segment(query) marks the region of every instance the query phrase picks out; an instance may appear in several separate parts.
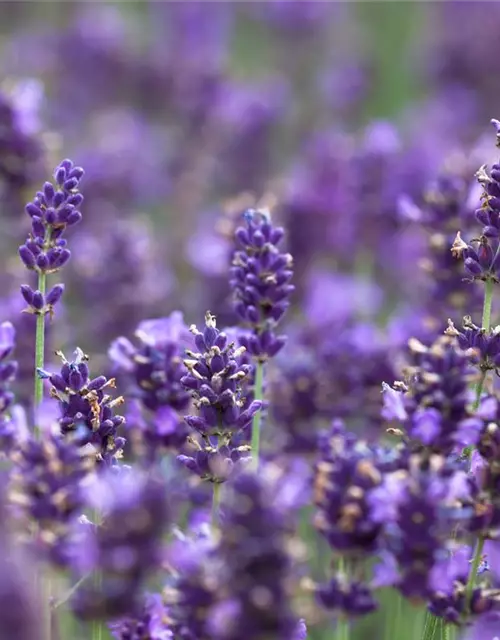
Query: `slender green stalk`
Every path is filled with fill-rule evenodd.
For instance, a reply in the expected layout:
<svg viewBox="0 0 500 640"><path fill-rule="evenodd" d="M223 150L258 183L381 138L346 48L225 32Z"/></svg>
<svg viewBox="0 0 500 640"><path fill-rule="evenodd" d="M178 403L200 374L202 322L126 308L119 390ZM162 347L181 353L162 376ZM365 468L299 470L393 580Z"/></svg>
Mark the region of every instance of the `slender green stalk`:
<svg viewBox="0 0 500 640"><path fill-rule="evenodd" d="M387 613L388 617L388 623L385 627L389 630L390 636L389 634L388 638L399 638L402 636L401 631L402 595L396 590L394 593L394 606L388 607Z"/></svg>
<svg viewBox="0 0 500 640"><path fill-rule="evenodd" d="M91 627L91 636L92 640L102 640L104 636L103 635L103 624L99 621L93 621Z"/></svg>
<svg viewBox="0 0 500 640"><path fill-rule="evenodd" d="M482 328L488 331L491 323L491 316L493 293L493 288L494 284L492 280L485 280L485 290L483 306L482 321ZM475 411L479 406L487 371L483 371L476 387L476 397L473 407Z"/></svg>
<svg viewBox="0 0 500 640"><path fill-rule="evenodd" d="M252 466L254 469L258 469L259 463L260 438L261 420L261 411L258 411L254 416L252 422L252 438L251 442L252 462ZM257 361L255 372L254 397L255 400L262 400L263 396L263 363Z"/></svg>
<svg viewBox="0 0 500 640"><path fill-rule="evenodd" d="M427 611L422 639L423 640L435 640L435 636L439 625L440 620L435 616L428 611Z"/></svg>
<svg viewBox="0 0 500 640"><path fill-rule="evenodd" d="M478 569L483 555L484 542L485 542L484 538L480 536L477 541L476 547L474 555L470 572L468 578L465 594L465 609L467 613L470 607L473 591L476 581Z"/></svg>
<svg viewBox="0 0 500 640"><path fill-rule="evenodd" d="M44 365L45 339L45 316L42 312L36 319L35 361L34 384L34 399L35 417L34 432L37 437L39 434L39 428L37 424L37 418L36 413L38 405L41 403L43 396L43 380L38 376L37 369L43 369ZM46 292L47 278L45 273L39 273L38 278L38 289L44 296Z"/></svg>
<svg viewBox="0 0 500 640"><path fill-rule="evenodd" d="M212 504L211 517L212 527L215 528L218 526L219 516L220 492L220 487L221 487L220 483L215 482L213 485L213 491Z"/></svg>
<svg viewBox="0 0 500 640"><path fill-rule="evenodd" d="M43 381L38 375L37 370L44 368L45 338L45 316L42 312L36 319L35 352L34 393L34 425L33 423L34 434L36 438L40 438L40 432L38 422L38 408L43 398ZM43 606L43 620L46 640L52 640L52 615L51 600L52 588L50 575L47 569L45 574L42 568L37 580L40 587ZM46 273L38 273L38 289L44 296L46 292L47 278Z"/></svg>
<svg viewBox="0 0 500 640"><path fill-rule="evenodd" d="M102 640L104 636L104 623L99 620L93 620L91 624L91 640ZM101 593L102 589L102 573L99 571L97 571L93 579L96 591L96 593ZM93 518L95 526L101 526L102 522L99 511L96 509L93 513Z"/></svg>
<svg viewBox="0 0 500 640"><path fill-rule="evenodd" d="M346 616L341 615L338 619L335 634L335 640L349 640L349 621ZM346 559L341 555L338 560L337 565L337 571L340 576L344 576L348 573L348 569Z"/></svg>

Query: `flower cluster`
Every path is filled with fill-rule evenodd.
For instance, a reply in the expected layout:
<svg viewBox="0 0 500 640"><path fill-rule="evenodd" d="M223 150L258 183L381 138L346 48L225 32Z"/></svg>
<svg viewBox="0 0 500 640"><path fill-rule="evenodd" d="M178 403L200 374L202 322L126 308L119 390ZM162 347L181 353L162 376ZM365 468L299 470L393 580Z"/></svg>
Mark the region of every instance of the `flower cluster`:
<svg viewBox="0 0 500 640"><path fill-rule="evenodd" d="M447 455L451 453L455 447L466 446L476 443L483 422L474 415L471 406L470 385L476 377L468 355L457 348L453 337L441 336L429 348L416 339L410 340L409 349L411 360L407 373L408 383L396 383L395 390L385 385L385 401L384 416L390 420L396 420L402 423L408 436L433 451Z"/></svg>
<svg viewBox="0 0 500 640"><path fill-rule="evenodd" d="M200 332L195 326L191 327L198 352L186 350L188 358L184 362L188 372L181 380L185 388L191 391L198 415L187 415L185 420L189 427L200 435L202 443L196 441L198 449L193 456L180 455L179 460L194 472L206 479L216 482L224 481L231 471L233 464L239 460L242 454L249 449L247 445L235 445L234 438L236 434L244 434L249 427L253 417L262 407L262 402L257 400L248 403L244 393L244 384L248 379L252 370L251 365L241 363L240 359L245 350L244 347L235 348L235 344L229 340L227 335L217 329L215 317L207 311L204 331Z"/></svg>
<svg viewBox="0 0 500 640"><path fill-rule="evenodd" d="M220 537L215 539L202 533L193 538L182 537L174 543L169 552L173 576L166 588L165 595L175 637L197 638L204 637L210 640L239 640L243 638L262 640L272 637L285 640L305 638L305 625L294 616L291 606L292 555L287 544L289 532L289 513L279 499L281 482L287 478L279 477L271 470L270 474L255 475L245 472L237 475L228 485L225 516L221 526ZM292 509L297 506L289 501L286 506ZM289 488L282 488L284 493L290 494Z"/></svg>
<svg viewBox="0 0 500 640"><path fill-rule="evenodd" d="M93 467L93 460L85 453L61 437L44 434L43 440L27 439L11 456L14 466L10 476L9 500L17 506L25 526L26 534L33 536L38 548L59 564L67 563L68 541L71 527L76 517L80 516L84 506L82 483Z"/></svg>
<svg viewBox="0 0 500 640"><path fill-rule="evenodd" d="M498 282L500 267L500 246L499 242L500 230L500 164L495 163L488 174L486 166L481 167L475 176L483 191L481 198L481 206L476 210L475 215L478 222L483 225L481 233L477 239L472 240L468 243L463 240L459 231L452 246L452 254L463 259L465 271L471 280L477 280ZM500 146L500 141L498 135L500 128L500 122L496 120L491 120L497 131L497 146Z"/></svg>
<svg viewBox="0 0 500 640"><path fill-rule="evenodd" d="M185 442L188 432L186 425L180 418L179 413L187 409L190 402L190 394L181 382L185 369L182 360L183 350L193 341L180 313L175 312L168 317L145 321L140 324L135 333L138 343L137 347L125 337L120 337L113 342L109 350L109 355L115 366L117 375L125 379L127 398L131 400L127 423L127 430L133 442L139 449L145 446L150 458L166 449L179 450Z"/></svg>
<svg viewBox="0 0 500 640"><path fill-rule="evenodd" d="M9 415L9 411L14 399L14 395L9 387L16 375L17 369L17 363L9 359L15 345L15 331L13 325L8 322L0 323L0 441L4 452L10 450L18 437L15 428Z"/></svg>
<svg viewBox="0 0 500 640"><path fill-rule="evenodd" d="M19 249L19 255L26 268L42 275L58 272L70 259L71 253L63 236L65 229L79 223L82 217L79 209L84 199L79 190L79 185L84 173L82 168L75 166L71 160L64 160L56 169L54 175L56 185L46 181L43 188L25 208L31 219L31 232L26 241ZM63 294L63 285L57 285L46 296L44 291L34 290L28 285L23 285L22 294L28 305L28 309L37 314L49 313Z"/></svg>
<svg viewBox="0 0 500 640"><path fill-rule="evenodd" d="M122 619L110 624L112 635L116 640L137 640L146 638L148 640L168 640L173 639L173 635L169 627L169 620L163 600L160 594L146 594L142 608L139 615Z"/></svg>
<svg viewBox="0 0 500 640"><path fill-rule="evenodd" d="M147 474L136 471L123 470L119 473L111 472L97 479L97 486L90 486L89 505L94 507L99 519L96 523L85 522L80 525L84 530L77 542L78 546L73 559L73 566L76 577L80 579L88 574L99 576L98 580L87 580L75 594L72 605L76 614L83 619L102 618L115 618L126 615L135 610L144 582L152 571L158 568L162 552L162 537L171 520L171 506L167 499L167 489L164 482L154 474Z"/></svg>
<svg viewBox="0 0 500 640"><path fill-rule="evenodd" d="M246 226L237 228L235 235L242 248L234 253L230 284L235 293L235 310L240 317L252 330L251 335L242 342L250 353L262 361L275 355L284 346L285 340L283 336L276 335L275 328L290 304L289 299L294 287L290 282L293 274L291 254L282 253L279 247L284 235L284 229L273 226L267 211L250 209L244 214Z"/></svg>
<svg viewBox="0 0 500 640"><path fill-rule="evenodd" d="M60 412L59 422L61 433L80 447L90 445L97 459L108 464L112 463L119 454L124 444L124 439L117 435L117 430L124 422L124 417L115 414L115 409L125 401L122 396L112 398L106 391L115 387L115 381L104 376L90 377L87 361L88 357L78 348L73 361L68 361L63 354L59 353L63 363L59 373L50 373L40 369L37 374L44 379L48 379L51 385L51 396L58 401Z"/></svg>

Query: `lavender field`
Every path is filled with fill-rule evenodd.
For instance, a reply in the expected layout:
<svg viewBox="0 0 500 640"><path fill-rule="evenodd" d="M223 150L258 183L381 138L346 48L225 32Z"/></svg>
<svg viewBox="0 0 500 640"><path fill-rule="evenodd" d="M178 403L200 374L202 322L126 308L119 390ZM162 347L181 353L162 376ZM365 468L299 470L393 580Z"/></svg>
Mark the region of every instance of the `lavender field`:
<svg viewBox="0 0 500 640"><path fill-rule="evenodd" d="M49 1L0 2L0 640L500 640L500 383L500 83L500 4L480 1L379 2L280 0L253 2Z"/></svg>

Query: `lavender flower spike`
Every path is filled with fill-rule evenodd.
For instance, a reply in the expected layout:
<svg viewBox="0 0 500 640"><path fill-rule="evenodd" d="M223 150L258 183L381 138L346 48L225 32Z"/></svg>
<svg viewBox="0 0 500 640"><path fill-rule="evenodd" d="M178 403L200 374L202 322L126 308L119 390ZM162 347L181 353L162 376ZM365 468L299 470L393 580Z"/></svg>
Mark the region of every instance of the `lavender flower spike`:
<svg viewBox="0 0 500 640"><path fill-rule="evenodd" d="M13 325L9 322L4 322L0 324L0 444L3 452L8 452L14 444L18 435L8 412L14 400L14 395L10 389L10 385L16 375L18 367L17 362L8 359L14 349L15 339L15 331Z"/></svg>
<svg viewBox="0 0 500 640"><path fill-rule="evenodd" d="M47 181L31 202L26 205L26 211L31 219L31 232L26 241L19 249L19 255L26 268L35 271L40 274L46 274L58 271L69 259L71 254L66 245L66 240L62 238L65 229L78 223L82 217L79 208L83 201L83 197L79 190L79 185L84 173L83 169L74 165L71 160L64 160L56 169L54 175L56 185Z"/></svg>
<svg viewBox="0 0 500 640"><path fill-rule="evenodd" d="M216 328L215 317L208 311L205 320L206 325L203 332L198 331L194 325L191 329L199 352L185 351L188 357L184 362L188 372L181 380L185 388L191 390L195 407L198 411L198 415L189 415L185 417L186 424L199 434L202 441L194 440L198 449L194 456L181 455L177 459L193 472L212 482L221 482L226 480L234 465L249 448L247 444L234 443L233 437L238 433L244 434L250 425L252 419L262 407L262 402L256 399L247 406L243 391L243 384L249 377L252 370L251 365L241 363L240 359L245 349L241 347L236 349L234 343L229 342L227 335Z"/></svg>
<svg viewBox="0 0 500 640"><path fill-rule="evenodd" d="M238 228L235 235L242 248L234 254L230 284L235 292L235 310L245 323L250 326L252 333L243 343L251 354L261 361L273 356L284 346L285 337L275 335L275 328L289 306L289 298L295 287L290 282L293 274L292 267L293 262L290 254L283 253L278 249L285 232L282 228L273 226L267 211L250 209L243 215L247 226Z"/></svg>

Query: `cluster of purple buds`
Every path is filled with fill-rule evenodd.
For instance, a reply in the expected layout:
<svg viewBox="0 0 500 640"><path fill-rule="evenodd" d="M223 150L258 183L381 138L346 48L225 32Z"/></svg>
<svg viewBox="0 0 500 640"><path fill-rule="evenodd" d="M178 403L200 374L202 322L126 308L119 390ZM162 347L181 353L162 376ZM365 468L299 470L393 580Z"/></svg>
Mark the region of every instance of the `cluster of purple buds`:
<svg viewBox="0 0 500 640"><path fill-rule="evenodd" d="M88 358L81 350L77 348L74 361L68 361L61 352L57 352L63 363L59 374L38 370L38 375L44 379L48 379L51 385L50 396L59 402L60 414L59 424L63 435L81 447L89 445L94 449L97 460L112 464L119 455L125 442L123 438L117 435L117 430L124 422L124 417L115 414L115 408L124 403L123 396L113 398L105 392L115 386L115 380L100 376L91 379L87 362Z"/></svg>
<svg viewBox="0 0 500 640"><path fill-rule="evenodd" d="M284 235L284 229L272 225L268 211L249 209L244 215L246 226L237 228L235 235L241 247L234 255L230 284L235 293L235 309L238 315L251 329L250 335L243 338L242 343L252 355L262 362L273 356L284 346L285 338L275 334L275 328L290 305L289 298L295 287L289 283L293 275L291 255L280 251L279 246Z"/></svg>
<svg viewBox="0 0 500 640"><path fill-rule="evenodd" d="M456 337L458 345L470 356L472 362L478 365L481 371L485 372L489 370L498 370L500 363L500 327L498 326L489 330L476 326L472 321L469 315L463 318L463 327L461 331L456 328L451 320L448 320L448 326L445 332L448 335Z"/></svg>
<svg viewBox="0 0 500 640"><path fill-rule="evenodd" d="M455 626L462 626L466 620L470 621L491 611L498 610L500 603L500 590L489 586L486 581L482 581L471 590L469 603L466 594L466 588L470 566L470 547L460 547L449 554L447 561L448 567L446 567L447 573L453 578L429 594L429 611L434 615ZM478 576L488 570L487 562L482 561L478 569Z"/></svg>
<svg viewBox="0 0 500 640"><path fill-rule="evenodd" d="M477 413L484 423L478 439L476 451L472 452L471 469L474 473L475 483L471 503L473 511L469 524L470 530L487 538L497 539L500 533L500 430L500 403L496 397L492 396L483 397Z"/></svg>
<svg viewBox="0 0 500 640"><path fill-rule="evenodd" d="M465 270L470 279L496 282L500 282L500 163L492 164L489 174L485 166L481 167L476 175L477 180L483 189L481 207L475 211L476 218L483 226L480 236L468 243L463 240L459 231L452 246L452 254L456 257L463 259ZM497 146L500 146L498 132L500 128L500 122L494 119L492 122L497 130Z"/></svg>
<svg viewBox="0 0 500 640"><path fill-rule="evenodd" d="M287 546L289 524L287 516L276 498L277 487L263 474L258 475L245 472L240 474L228 485L219 548L219 553L222 564L222 597L212 613L213 636L221 640L266 639L288 640L293 637L297 627L297 620L293 613L291 602L292 555Z"/></svg>
<svg viewBox="0 0 500 640"><path fill-rule="evenodd" d="M78 580L89 574L99 573L99 580L87 579L75 594L72 603L75 614L82 619L93 619L98 618L111 619L126 616L137 609L140 601L140 594L145 582L158 567L162 558L162 537L171 520L171 506L167 499L167 486L155 473L144 473L126 469L118 473L110 471L97 479L98 485L90 496L90 500L102 521L98 523L82 522L79 526L84 528L83 538L74 558L74 571Z"/></svg>
<svg viewBox="0 0 500 640"><path fill-rule="evenodd" d="M400 199L400 214L409 220L418 222L428 235L427 253L419 262L420 269L426 274L428 297L426 305L432 318L441 317L443 300L445 300L450 313L457 311L462 314L478 307L481 299L477 288L467 287L463 280L463 266L451 255L450 248L458 228L468 231L472 217L468 201L470 189L469 181L462 175L465 171L444 171L431 183L424 195L424 204L421 208L407 198Z"/></svg>
<svg viewBox="0 0 500 640"><path fill-rule="evenodd" d="M170 620L161 594L146 594L140 612L133 617L129 617L118 620L110 624L111 636L117 640L138 640L142 639L151 640L170 640L174 637L170 629Z"/></svg>
<svg viewBox="0 0 500 640"><path fill-rule="evenodd" d="M54 175L56 186L49 182L45 183L42 191L37 192L36 196L26 207L26 211L31 218L31 232L26 242L19 249L19 254L26 267L39 273L54 273L64 266L68 261L71 254L62 236L66 228L74 225L81 221L82 216L79 209L83 201L83 196L79 191L79 185L84 173L83 169L74 165L71 160L64 160L56 169Z"/></svg>
<svg viewBox="0 0 500 640"><path fill-rule="evenodd" d="M332 548L337 552L354 556L372 551L377 549L380 525L372 520L368 499L369 492L381 484L383 476L377 466L376 457L366 444L351 437L343 429L341 423L335 422L329 435L321 449L321 456L316 468L314 484L314 493L315 503L318 509L315 518L315 526L325 537Z"/></svg>
<svg viewBox="0 0 500 640"><path fill-rule="evenodd" d="M378 466L377 453L353 434L346 431L342 421L335 420L328 434L322 437L319 448L321 454L315 470L314 485L314 500L317 507L314 524L338 557L348 558L349 565L354 571L359 563L363 563L367 556L379 550L380 546L379 540L382 527L373 517L369 499L372 491L381 485L384 476ZM322 606L337 613L354 616L365 615L377 607L370 584L351 579L340 570L328 583L315 586L316 598Z"/></svg>
<svg viewBox="0 0 500 640"><path fill-rule="evenodd" d="M443 581L447 587L449 572L443 571L448 565L447 560L453 550L453 539L465 532L464 527L468 510L461 508L470 501L471 490L466 471L442 455L422 453L409 456L406 468L387 474L382 485L370 495L370 503L373 518L383 526L381 547L388 555L384 559L386 577L405 597L424 600L434 593L442 589Z"/></svg>
<svg viewBox="0 0 500 640"><path fill-rule="evenodd" d="M422 444L430 450L447 455L453 452L455 447L468 446L475 443L481 429L482 421L474 415L471 408L470 385L475 379L476 374L471 364L470 357L456 346L454 337L441 335L429 348L416 339L409 340L410 365L407 370L407 383L396 382L393 389L384 383L384 417L402 423L406 435L411 439Z"/></svg>
<svg viewBox="0 0 500 640"><path fill-rule="evenodd" d="M258 475L245 472L236 475L226 486L225 512L221 524L220 536L214 538L201 531L194 537L187 538L180 534L169 550L168 560L173 572L164 593L175 638L205 638L209 640L264 640L271 637L280 640L303 640L306 636L305 623L296 619L292 608L293 564L293 545L288 545L290 530L290 508L298 507L291 495L297 496L289 483L295 483L297 478L285 478L274 468L267 468ZM281 499L286 494L286 508Z"/></svg>
<svg viewBox="0 0 500 640"><path fill-rule="evenodd" d="M41 610L33 589L36 579L33 562L28 562L28 558L21 556L17 547L8 532L8 517L2 488L2 494L0 500L0 638L16 638L16 640L43 640Z"/></svg>
<svg viewBox="0 0 500 640"><path fill-rule="evenodd" d="M326 584L319 586L316 591L316 599L322 606L328 610L353 617L366 615L376 610L378 605L370 586L362 582L355 580L349 580L344 574L339 574L333 578Z"/></svg>
<svg viewBox="0 0 500 640"><path fill-rule="evenodd" d="M42 440L29 439L23 443L12 453L11 458L14 464L10 477L9 500L18 507L20 516L25 525L25 530L30 536L34 536L36 546L58 564L67 563L68 539L74 519L82 514L84 506L82 487L82 481L93 468L94 462L87 454L66 441L60 436L45 434Z"/></svg>
<svg viewBox="0 0 500 640"><path fill-rule="evenodd" d="M195 326L190 327L193 333L197 352L186 350L187 358L184 362L188 372L181 380L185 388L191 391L194 405L199 415L189 415L185 417L186 424L199 435L202 440L193 440L193 444L198 448L194 456L179 456L180 461L193 471L205 479L215 482L224 481L232 470L233 466L251 447L245 444L234 446L235 435L246 434L254 416L262 407L262 402L257 400L248 403L244 393L244 386L252 372L252 365L241 363L241 357L245 351L244 347L235 348L234 342L230 342L227 335L217 329L215 317L207 312L205 319L205 327L203 332L198 331Z"/></svg>
<svg viewBox="0 0 500 640"><path fill-rule="evenodd" d="M219 599L221 563L218 557L216 540L207 531L202 529L186 536L177 530L175 539L168 549L167 556L168 563L171 569L171 575L163 592L171 621L171 629L175 637L184 638L206 638L210 640L214 637L211 631L211 613L212 609Z"/></svg>
<svg viewBox="0 0 500 640"><path fill-rule="evenodd" d="M56 186L49 182L45 183L42 191L38 191L32 202L26 205L26 211L31 219L31 231L25 243L19 247L19 255L26 268L36 272L40 279L51 273L59 271L70 259L71 253L67 246L67 241L62 237L66 228L80 222L82 217L79 208L83 201L83 197L79 190L79 184L84 172L80 167L76 167L71 160L64 160L56 169L54 174ZM62 297L65 287L61 284L54 285L49 292L45 294L45 283L38 291L27 285L21 286L21 293L28 306L26 311L39 315L53 315L54 307Z"/></svg>
<svg viewBox="0 0 500 640"><path fill-rule="evenodd" d="M55 284L46 295L39 290L35 290L28 285L21 285L21 293L28 306L24 311L30 313L37 315L42 315L49 314L49 317L52 319L54 312L54 307L62 297L64 290L64 284Z"/></svg>
<svg viewBox="0 0 500 640"><path fill-rule="evenodd" d="M179 413L186 410L190 402L190 394L180 381L186 370L182 361L183 350L192 340L181 313L175 311L169 317L141 322L135 333L138 340L137 347L125 337L120 337L113 342L109 350L109 355L115 365L117 375L123 376L128 383L127 395L135 404L137 417L129 416L128 429L133 443L139 447L145 444L151 453L166 449L178 450L184 443L188 434L187 425L179 418Z"/></svg>
<svg viewBox="0 0 500 640"><path fill-rule="evenodd" d="M0 324L0 442L4 452L9 450L13 445L17 435L8 412L14 400L14 395L10 388L11 381L15 378L18 366L16 362L9 359L15 345L15 331L13 325L7 321Z"/></svg>

